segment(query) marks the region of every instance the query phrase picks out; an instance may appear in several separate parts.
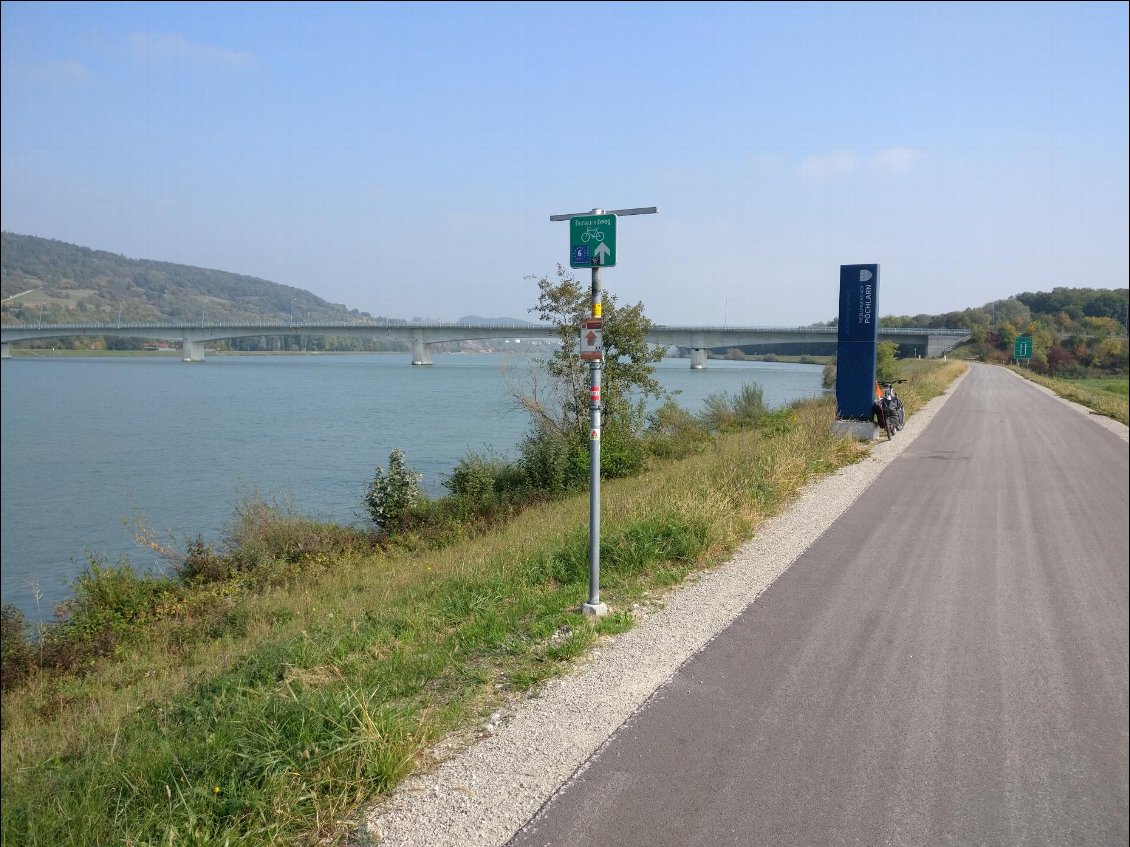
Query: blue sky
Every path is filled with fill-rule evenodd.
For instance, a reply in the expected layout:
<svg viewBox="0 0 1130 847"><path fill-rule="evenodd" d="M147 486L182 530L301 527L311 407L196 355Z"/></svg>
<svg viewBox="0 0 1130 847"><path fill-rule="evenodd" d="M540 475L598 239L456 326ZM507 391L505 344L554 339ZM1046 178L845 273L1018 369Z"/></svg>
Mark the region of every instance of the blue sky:
<svg viewBox="0 0 1130 847"><path fill-rule="evenodd" d="M795 325L835 318L839 264L880 263L880 314L939 313L1055 286L1128 286L1128 4L1124 3L379 3L2 3L2 228L132 256L223 269L303 288L335 303L393 317L525 316L537 293L530 279L568 263L568 225L548 221L551 214L655 205L661 212L619 221L617 266L602 273L603 284L624 302L643 301L652 320L668 324Z"/></svg>

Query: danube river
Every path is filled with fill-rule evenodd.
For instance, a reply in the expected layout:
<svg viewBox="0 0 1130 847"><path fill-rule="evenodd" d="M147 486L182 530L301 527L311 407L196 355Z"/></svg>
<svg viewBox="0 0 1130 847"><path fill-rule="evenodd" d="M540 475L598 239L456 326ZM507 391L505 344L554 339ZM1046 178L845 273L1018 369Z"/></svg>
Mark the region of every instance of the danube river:
<svg viewBox="0 0 1130 847"><path fill-rule="evenodd" d="M67 582L86 565L88 553L112 564L125 556L139 570L156 567L154 554L136 545L121 519L138 512L164 537L218 539L239 498L256 489L309 515L347 523L362 522L361 499L377 465L386 465L390 450L401 448L431 494L443 494L442 479L468 451L510 453L528 428L528 417L514 408L513 391L530 382L531 358L520 354L436 354L434 367L411 367L407 353L358 355L212 356L203 364L184 364L176 357L18 358L2 362L0 480L3 602L15 604L34 621L70 594ZM757 382L771 408L821 393L821 366L712 360L705 371L691 371L687 359L666 359L656 367L659 380L685 409L699 411L706 396Z"/></svg>

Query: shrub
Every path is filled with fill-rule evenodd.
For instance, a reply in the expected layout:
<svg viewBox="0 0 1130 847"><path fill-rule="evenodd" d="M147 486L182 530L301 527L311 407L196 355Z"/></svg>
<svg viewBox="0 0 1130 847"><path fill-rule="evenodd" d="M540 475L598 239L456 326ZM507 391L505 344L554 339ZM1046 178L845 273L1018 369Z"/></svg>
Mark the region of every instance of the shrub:
<svg viewBox="0 0 1130 847"><path fill-rule="evenodd" d="M824 365L821 383L822 387L826 390L830 390L835 389L837 377L837 365L836 361L830 361Z"/></svg>
<svg viewBox="0 0 1130 847"><path fill-rule="evenodd" d="M23 682L31 673L35 665L35 657L31 645L26 637L24 617L22 612L11 604L4 604L0 613L0 689L6 691L10 688Z"/></svg>
<svg viewBox="0 0 1130 847"><path fill-rule="evenodd" d="M876 347L876 379L880 382L893 382L897 377L896 355L898 348L897 344L890 342L879 342Z"/></svg>
<svg viewBox="0 0 1130 847"><path fill-rule="evenodd" d="M485 499L500 498L519 493L525 486L522 470L517 464L492 454L482 454L471 452L457 463L453 471L442 483L454 495L472 498Z"/></svg>
<svg viewBox="0 0 1130 847"><path fill-rule="evenodd" d="M70 584L75 597L56 608L56 622L42 630L40 664L43 669L74 670L90 664L97 658L114 654L122 644L136 640L148 625L161 617L160 610L174 605L183 592L176 582L166 577L137 573L126 559L115 566L107 566L98 557L91 555L87 567Z"/></svg>
<svg viewBox="0 0 1130 847"><path fill-rule="evenodd" d="M726 432L754 428L766 413L761 386L754 384L745 384L736 395L731 395L727 392L712 394L704 400L704 409L699 416L700 423L711 432Z"/></svg>
<svg viewBox="0 0 1130 847"><path fill-rule="evenodd" d="M234 569L233 562L228 558L219 556L214 550L211 544L205 542L199 533L195 539L187 543L185 556L177 568L177 574L183 582L192 583L215 582L230 578Z"/></svg>
<svg viewBox="0 0 1130 847"><path fill-rule="evenodd" d="M668 400L650 415L644 438L645 445L649 453L660 458L682 458L700 451L709 443L710 435L696 417L672 400Z"/></svg>
<svg viewBox="0 0 1130 847"><path fill-rule="evenodd" d="M579 438L571 438L543 423L537 423L530 434L525 437L520 447L519 463L527 486L540 494L551 497L559 497L584 487L587 476L587 464L582 472L576 460L580 451Z"/></svg>
<svg viewBox="0 0 1130 847"><path fill-rule="evenodd" d="M600 472L601 478L613 479L630 477L642 472L646 464L647 454L643 440L630 431L616 425L602 431L600 450ZM590 461L588 445L584 444L578 455L581 460L585 481L590 477Z"/></svg>
<svg viewBox="0 0 1130 847"><path fill-rule="evenodd" d="M423 497L420 487L421 475L405 464L404 453L397 449L390 453L387 473L381 466L377 467L364 502L372 521L380 528L387 528L410 510Z"/></svg>
<svg viewBox="0 0 1130 847"><path fill-rule="evenodd" d="M367 541L358 529L315 520L299 514L292 505L274 498L266 499L257 490L243 498L233 509L233 516L225 530L222 556L214 560L212 550L195 543L189 546L189 556L193 556L192 569L198 581L223 580L241 574L260 572L265 576L279 563L298 564L308 560L367 546Z"/></svg>

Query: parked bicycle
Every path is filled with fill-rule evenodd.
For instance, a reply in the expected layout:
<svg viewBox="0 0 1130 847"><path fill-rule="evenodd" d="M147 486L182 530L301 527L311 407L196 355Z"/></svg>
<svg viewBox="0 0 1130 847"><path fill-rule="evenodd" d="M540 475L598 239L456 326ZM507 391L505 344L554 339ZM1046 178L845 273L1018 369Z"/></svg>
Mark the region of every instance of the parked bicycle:
<svg viewBox="0 0 1130 847"><path fill-rule="evenodd" d="M877 383L877 398L874 404L873 411L879 425L886 433L888 440L892 438L895 431L901 430L905 424L905 408L894 387L896 384L906 382L905 378L888 382Z"/></svg>

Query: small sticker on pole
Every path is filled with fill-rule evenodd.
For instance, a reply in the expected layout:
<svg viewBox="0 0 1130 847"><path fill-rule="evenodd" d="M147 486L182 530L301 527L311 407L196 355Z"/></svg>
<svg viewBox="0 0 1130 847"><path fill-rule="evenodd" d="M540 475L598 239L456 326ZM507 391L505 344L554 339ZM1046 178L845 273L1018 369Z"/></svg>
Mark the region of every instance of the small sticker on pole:
<svg viewBox="0 0 1130 847"><path fill-rule="evenodd" d="M580 360L585 361L603 361L602 319L595 318L582 321L580 336Z"/></svg>

